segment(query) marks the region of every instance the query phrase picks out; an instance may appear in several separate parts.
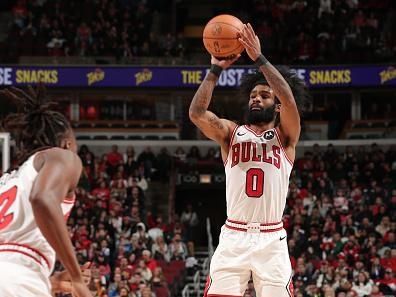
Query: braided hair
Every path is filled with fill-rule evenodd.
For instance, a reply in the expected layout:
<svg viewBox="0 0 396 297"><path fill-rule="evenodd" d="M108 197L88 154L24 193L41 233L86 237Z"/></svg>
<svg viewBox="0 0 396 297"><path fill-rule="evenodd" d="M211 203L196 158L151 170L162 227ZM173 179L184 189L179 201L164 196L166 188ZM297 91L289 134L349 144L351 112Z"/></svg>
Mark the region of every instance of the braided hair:
<svg viewBox="0 0 396 297"><path fill-rule="evenodd" d="M1 123L5 131L10 132L16 143L16 154L19 166L30 156L37 151L50 147L59 147L67 131L71 129L71 125L63 114L54 109L56 103L48 101L45 88L41 85L35 90L29 85L26 92L18 88L14 87L7 89L1 90L0 94L7 98L10 102L16 106L16 112L8 115Z"/></svg>

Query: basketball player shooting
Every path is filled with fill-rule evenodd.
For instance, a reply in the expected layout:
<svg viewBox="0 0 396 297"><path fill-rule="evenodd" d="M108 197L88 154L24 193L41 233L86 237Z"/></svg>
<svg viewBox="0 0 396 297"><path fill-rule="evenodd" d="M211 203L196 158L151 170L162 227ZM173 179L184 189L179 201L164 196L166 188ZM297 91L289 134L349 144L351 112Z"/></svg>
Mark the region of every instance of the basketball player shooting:
<svg viewBox="0 0 396 297"><path fill-rule="evenodd" d="M17 112L7 116L2 126L14 136L18 157L18 167L2 176L0 182L0 297L50 297L53 292L68 291L75 297L85 297L92 296L85 283L83 274L78 264L65 222L73 206L75 200L74 191L77 185L82 169L81 161L77 155L77 143L71 127L64 115L52 109L53 104L46 102L44 87L35 92L30 86L28 93L16 88L6 89L0 93L17 106ZM51 276L57 256L67 270Z"/></svg>
<svg viewBox="0 0 396 297"><path fill-rule="evenodd" d="M259 68L259 72L245 75L241 83L242 90L248 98L249 111L246 125L238 126L235 122L219 118L208 109L214 88L222 70L230 66L239 56L232 60L219 60L211 56L211 70L200 85L191 103L189 113L190 119L206 136L215 141L221 146L222 157L225 165L226 183L227 220L222 228L218 246L212 258L205 296L220 297L243 296L251 276L258 296L293 296L292 271L287 245L286 232L283 228L282 218L287 196L290 175L295 157L295 149L300 133L300 117L298 108L308 97L304 84L290 71L278 69L271 65L261 52L260 42L251 25L247 23L239 33L239 40L249 56Z"/></svg>

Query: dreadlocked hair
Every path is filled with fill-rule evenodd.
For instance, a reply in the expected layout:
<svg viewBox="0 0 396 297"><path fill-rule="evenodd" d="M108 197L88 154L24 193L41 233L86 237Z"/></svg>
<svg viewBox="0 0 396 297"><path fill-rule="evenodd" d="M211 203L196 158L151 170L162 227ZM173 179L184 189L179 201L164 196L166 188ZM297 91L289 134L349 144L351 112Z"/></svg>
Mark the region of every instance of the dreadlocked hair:
<svg viewBox="0 0 396 297"><path fill-rule="evenodd" d="M10 132L16 143L16 154L18 165L22 164L27 158L35 152L50 147L55 147L59 146L63 136L67 130L71 129L71 125L63 114L54 109L57 103L48 101L45 88L41 85L35 90L29 85L26 92L18 88L13 87L0 91L0 94L7 98L10 102L16 106L16 112L9 115L2 121L3 129Z"/></svg>
<svg viewBox="0 0 396 297"><path fill-rule="evenodd" d="M294 96L296 103L300 116L303 117L304 113L308 108L311 101L311 97L305 84L302 80L298 78L296 73L289 68L284 66L278 67L274 66L280 73L289 85ZM241 94L244 96L250 97L250 93L255 86L261 84L269 85L265 77L259 70L255 72L246 74L242 77L240 87ZM275 126L278 126L280 122L280 115L276 115ZM276 103L280 103L280 101L276 96Z"/></svg>

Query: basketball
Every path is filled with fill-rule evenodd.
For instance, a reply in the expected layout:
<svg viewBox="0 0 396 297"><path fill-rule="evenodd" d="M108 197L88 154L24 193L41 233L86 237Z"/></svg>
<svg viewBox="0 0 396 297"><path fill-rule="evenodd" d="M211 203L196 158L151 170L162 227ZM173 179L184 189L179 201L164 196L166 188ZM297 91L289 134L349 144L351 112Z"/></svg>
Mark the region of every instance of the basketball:
<svg viewBox="0 0 396 297"><path fill-rule="evenodd" d="M222 14L224 15L219 15L211 19L206 25L203 32L203 42L206 49L210 54L217 58L222 59L231 59L241 53L244 49L243 45L239 42L238 37L238 33L243 27L242 21L235 17L231 15Z"/></svg>

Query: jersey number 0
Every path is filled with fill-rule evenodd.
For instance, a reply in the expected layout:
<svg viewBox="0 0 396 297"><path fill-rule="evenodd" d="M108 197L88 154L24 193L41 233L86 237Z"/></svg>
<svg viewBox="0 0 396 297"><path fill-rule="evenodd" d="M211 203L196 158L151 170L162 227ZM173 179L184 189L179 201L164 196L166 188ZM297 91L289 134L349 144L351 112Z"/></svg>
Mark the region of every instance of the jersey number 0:
<svg viewBox="0 0 396 297"><path fill-rule="evenodd" d="M17 187L15 186L5 192L0 194L0 230L4 229L11 223L14 216L14 214L12 213L7 213L9 209L15 201L17 193Z"/></svg>
<svg viewBox="0 0 396 297"><path fill-rule="evenodd" d="M246 176L245 191L246 195L251 198L259 198L263 195L264 183L264 172L262 169L258 168L251 168L246 172Z"/></svg>

